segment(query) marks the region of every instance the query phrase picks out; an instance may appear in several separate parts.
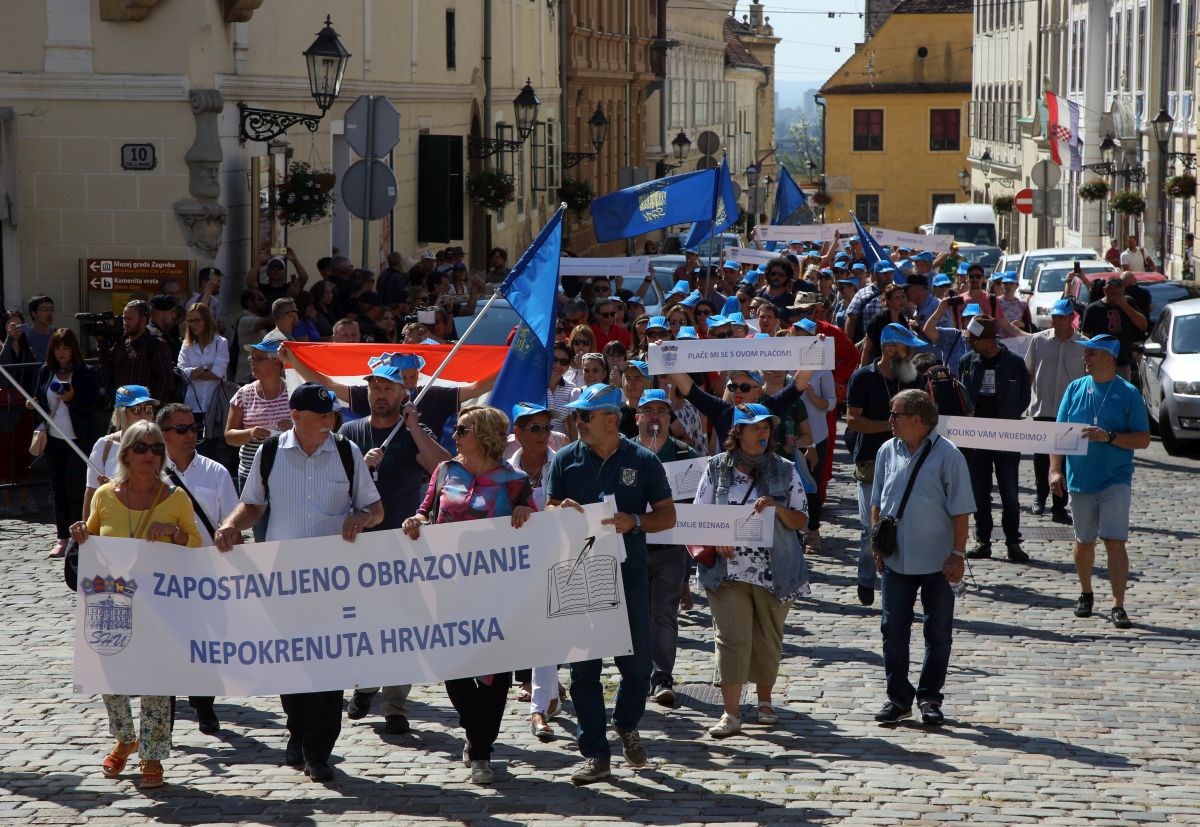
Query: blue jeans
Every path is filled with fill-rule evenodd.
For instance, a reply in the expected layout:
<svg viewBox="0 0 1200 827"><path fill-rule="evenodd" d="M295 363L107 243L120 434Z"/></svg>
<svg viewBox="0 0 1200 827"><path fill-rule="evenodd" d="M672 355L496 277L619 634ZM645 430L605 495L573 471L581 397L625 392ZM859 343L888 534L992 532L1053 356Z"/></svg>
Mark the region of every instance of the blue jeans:
<svg viewBox="0 0 1200 827"><path fill-rule="evenodd" d="M975 518L975 531L977 542L990 542L994 523L991 508L991 498L993 487L993 471L999 490L1002 507L1002 525L1006 544L1015 544L1021 542L1019 493L1018 489L1020 453L976 449L967 455L976 507Z"/></svg>
<svg viewBox="0 0 1200 827"><path fill-rule="evenodd" d="M690 557L681 545L650 546L647 563L651 627L652 685L660 683L673 684L673 671L676 659L678 632L678 612L683 585L688 576Z"/></svg>
<svg viewBox="0 0 1200 827"><path fill-rule="evenodd" d="M870 540L872 484L859 481L857 485L857 491L860 526L858 570L857 582L859 586L872 589L876 587L876 566Z"/></svg>
<svg viewBox="0 0 1200 827"><path fill-rule="evenodd" d="M940 705L943 699L942 690L946 677L952 642L952 627L955 598L948 581L941 572L919 575L900 574L885 565L882 577L882 612L881 627L888 699L903 708L912 708L914 696L917 702L929 701ZM919 590L926 619L923 625L925 641L925 654L918 686L915 690L908 678L909 667L910 635L916 598Z"/></svg>
<svg viewBox="0 0 1200 827"><path fill-rule="evenodd" d="M626 732L636 729L645 710L651 669L650 612L646 563L629 557L621 566L633 654L615 657L614 661L622 677L615 698L612 720L617 731ZM577 739L580 752L585 758L610 759L611 749L608 741L604 693L601 681L602 659L571 663L572 680L570 690L578 722Z"/></svg>

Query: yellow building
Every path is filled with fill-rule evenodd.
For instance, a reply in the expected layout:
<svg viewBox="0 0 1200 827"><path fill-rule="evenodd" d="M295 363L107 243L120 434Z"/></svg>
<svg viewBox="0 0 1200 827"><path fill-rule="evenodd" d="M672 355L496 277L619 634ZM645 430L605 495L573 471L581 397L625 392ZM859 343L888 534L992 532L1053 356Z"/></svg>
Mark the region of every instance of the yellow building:
<svg viewBox="0 0 1200 827"><path fill-rule="evenodd" d="M936 205L965 200L957 177L966 164L965 107L971 96L972 58L972 0L902 0L870 40L856 47L856 51L820 89L826 103L825 150L826 190L832 201L825 209L825 222L847 221L852 210L863 223L908 232L931 220Z"/></svg>

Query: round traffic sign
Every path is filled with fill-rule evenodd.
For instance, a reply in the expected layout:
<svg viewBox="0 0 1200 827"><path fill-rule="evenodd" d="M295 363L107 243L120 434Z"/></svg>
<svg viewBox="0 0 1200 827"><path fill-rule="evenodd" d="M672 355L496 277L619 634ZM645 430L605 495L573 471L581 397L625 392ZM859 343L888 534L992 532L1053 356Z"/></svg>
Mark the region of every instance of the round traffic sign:
<svg viewBox="0 0 1200 827"><path fill-rule="evenodd" d="M1031 181L1040 189L1053 189L1061 182L1062 173L1060 167L1047 160L1042 160L1034 164L1031 170Z"/></svg>
<svg viewBox="0 0 1200 827"><path fill-rule="evenodd" d="M1018 212L1028 215L1033 213L1033 190L1028 187L1017 192L1014 197L1014 207Z"/></svg>
<svg viewBox="0 0 1200 827"><path fill-rule="evenodd" d="M719 151L721 143L718 135L709 129L701 132L697 139L697 148L702 154L710 156L714 155Z"/></svg>
<svg viewBox="0 0 1200 827"><path fill-rule="evenodd" d="M369 168L367 160L363 159L356 162L350 166L342 177L342 195L343 203L352 214L360 219L377 220L387 215L397 201L397 184L394 172L379 160L371 160ZM367 178L370 173L370 200L367 204Z"/></svg>

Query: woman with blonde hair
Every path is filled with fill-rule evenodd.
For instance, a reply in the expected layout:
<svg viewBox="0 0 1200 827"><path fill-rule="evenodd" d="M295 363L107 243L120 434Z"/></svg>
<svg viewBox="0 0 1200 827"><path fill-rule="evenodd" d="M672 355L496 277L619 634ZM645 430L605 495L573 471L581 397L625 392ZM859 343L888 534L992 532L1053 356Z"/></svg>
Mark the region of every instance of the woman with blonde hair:
<svg viewBox="0 0 1200 827"><path fill-rule="evenodd" d="M125 428L117 453L117 467L112 480L97 489L87 521L79 521L70 526L70 536L82 545L93 534L108 537L123 537L168 543L179 546L199 547L201 540L190 498L182 489L169 485L164 476L166 453L162 432L154 422L138 421ZM139 752L141 772L140 788L153 788L163 785L162 760L169 755L171 743L172 702L170 696L140 696L140 736L135 733L129 695L103 695L112 733L118 742L102 762L102 772L108 779L119 776L133 751Z"/></svg>
<svg viewBox="0 0 1200 827"><path fill-rule="evenodd" d="M194 303L188 309L185 317L186 327L177 365L189 381L184 400L192 409L196 424L203 427L200 438L208 442L219 436L226 417L228 394L219 397L229 367L229 343L217 330L216 320L210 308L204 303ZM215 396L221 403L214 407Z"/></svg>
<svg viewBox="0 0 1200 827"><path fill-rule="evenodd" d="M537 508L528 474L516 469L503 458L509 431L509 418L497 408L481 406L465 409L459 416L453 434L458 450L457 456L438 465L418 512L404 521L402 528L412 540L418 539L423 525L510 516L513 527L520 528ZM500 729L512 676L508 673L445 681L447 692L466 733L463 755L464 765L471 769L471 780L478 784L491 783L494 777L490 764L492 748Z"/></svg>
<svg viewBox="0 0 1200 827"><path fill-rule="evenodd" d="M111 481L117 469L117 450L125 429L137 421L154 422L159 401L151 397L147 388L141 385L123 385L116 389L114 397L114 408L110 423L114 431L97 439L90 452L83 500L82 519L86 522L90 512L91 502L99 485Z"/></svg>

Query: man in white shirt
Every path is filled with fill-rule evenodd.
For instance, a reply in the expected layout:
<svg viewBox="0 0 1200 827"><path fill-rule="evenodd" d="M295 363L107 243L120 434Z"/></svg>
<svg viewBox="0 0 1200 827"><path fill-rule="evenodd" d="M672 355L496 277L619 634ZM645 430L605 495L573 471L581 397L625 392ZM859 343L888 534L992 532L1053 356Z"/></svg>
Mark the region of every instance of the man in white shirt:
<svg viewBox="0 0 1200 827"><path fill-rule="evenodd" d="M184 489L192 500L195 508L197 525L203 546L213 546L212 530L232 513L238 502L238 496L228 470L217 461L197 454L198 426L189 405L172 403L162 407L157 414L157 422L163 433L167 452L166 472L172 483ZM221 728L213 707L215 698L210 696L189 696L189 702L196 714L200 731L205 734L216 734Z"/></svg>
<svg viewBox="0 0 1200 827"><path fill-rule="evenodd" d="M1137 236L1131 235L1126 238L1126 246L1120 254L1120 269L1136 272L1148 272L1148 257L1144 248L1139 247Z"/></svg>

